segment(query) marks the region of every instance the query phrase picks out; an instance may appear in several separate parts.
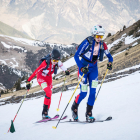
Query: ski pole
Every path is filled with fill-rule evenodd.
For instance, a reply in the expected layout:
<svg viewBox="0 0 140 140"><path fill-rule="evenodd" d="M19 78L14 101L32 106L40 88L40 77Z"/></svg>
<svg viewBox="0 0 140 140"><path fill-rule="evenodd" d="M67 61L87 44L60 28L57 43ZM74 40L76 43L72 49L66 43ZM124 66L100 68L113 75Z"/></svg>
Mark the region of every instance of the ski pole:
<svg viewBox="0 0 140 140"><path fill-rule="evenodd" d="M108 69L107 69L103 79L99 89L95 99L96 102L97 98L97 97L101 88L102 85L106 75L108 71Z"/></svg>
<svg viewBox="0 0 140 140"><path fill-rule="evenodd" d="M77 87L76 88L69 101L67 105L60 118L56 126L51 127L55 129L56 129L62 117L68 106L70 102L76 91L84 75L85 74L83 74L79 82L78 83Z"/></svg>
<svg viewBox="0 0 140 140"><path fill-rule="evenodd" d="M58 106L58 108L55 110L59 111L59 107L61 99L63 91L65 84L66 77L65 75L64 84L63 85L61 94Z"/></svg>
<svg viewBox="0 0 140 140"><path fill-rule="evenodd" d="M27 94L29 91L29 89L28 89L23 99L17 112L15 116L9 129L7 133L10 131L11 126L12 126L14 130L13 133L15 131L13 123L15 120L20 109L23 103L25 98L26 98Z"/></svg>

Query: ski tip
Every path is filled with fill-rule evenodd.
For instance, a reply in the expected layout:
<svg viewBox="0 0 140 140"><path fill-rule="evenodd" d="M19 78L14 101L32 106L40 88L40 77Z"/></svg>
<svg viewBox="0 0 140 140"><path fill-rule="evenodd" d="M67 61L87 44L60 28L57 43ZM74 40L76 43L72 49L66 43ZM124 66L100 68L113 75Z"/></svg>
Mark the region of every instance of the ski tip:
<svg viewBox="0 0 140 140"><path fill-rule="evenodd" d="M59 111L61 109L58 108L55 110Z"/></svg>
<svg viewBox="0 0 140 140"><path fill-rule="evenodd" d="M111 120L113 118L110 116L105 120Z"/></svg>
<svg viewBox="0 0 140 140"><path fill-rule="evenodd" d="M58 114L53 117L59 117L59 114Z"/></svg>
<svg viewBox="0 0 140 140"><path fill-rule="evenodd" d="M67 115L63 117L65 118L69 117L67 116Z"/></svg>
<svg viewBox="0 0 140 140"><path fill-rule="evenodd" d="M56 129L56 127L54 126L51 127L54 129Z"/></svg>

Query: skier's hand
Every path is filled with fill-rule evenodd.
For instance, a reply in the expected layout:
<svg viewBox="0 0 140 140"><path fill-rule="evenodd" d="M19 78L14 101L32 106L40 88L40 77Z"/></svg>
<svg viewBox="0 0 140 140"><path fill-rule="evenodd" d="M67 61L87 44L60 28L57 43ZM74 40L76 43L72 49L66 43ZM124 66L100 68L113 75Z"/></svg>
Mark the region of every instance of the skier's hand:
<svg viewBox="0 0 140 140"><path fill-rule="evenodd" d="M26 88L29 90L31 88L31 84L28 80L26 83Z"/></svg>
<svg viewBox="0 0 140 140"><path fill-rule="evenodd" d="M89 70L88 69L87 67L83 67L82 66L81 71L83 74L87 74Z"/></svg>
<svg viewBox="0 0 140 140"><path fill-rule="evenodd" d="M70 74L69 70L66 70L65 73L65 75L69 75Z"/></svg>
<svg viewBox="0 0 140 140"><path fill-rule="evenodd" d="M112 70L112 62L108 62L107 65L107 69Z"/></svg>

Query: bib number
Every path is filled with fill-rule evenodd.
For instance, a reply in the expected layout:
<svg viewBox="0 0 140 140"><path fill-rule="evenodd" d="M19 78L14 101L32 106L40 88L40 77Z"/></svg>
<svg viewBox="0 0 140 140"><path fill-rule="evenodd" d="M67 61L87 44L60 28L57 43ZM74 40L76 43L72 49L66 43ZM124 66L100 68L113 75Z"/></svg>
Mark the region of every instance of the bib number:
<svg viewBox="0 0 140 140"><path fill-rule="evenodd" d="M92 80L92 88L97 88L98 84L98 81L94 80Z"/></svg>

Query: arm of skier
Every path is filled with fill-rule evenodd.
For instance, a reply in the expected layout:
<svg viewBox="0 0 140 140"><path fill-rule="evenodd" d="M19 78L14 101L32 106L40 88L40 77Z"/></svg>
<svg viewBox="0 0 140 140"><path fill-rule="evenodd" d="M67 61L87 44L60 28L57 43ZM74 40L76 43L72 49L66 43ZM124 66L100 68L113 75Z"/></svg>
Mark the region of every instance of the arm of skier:
<svg viewBox="0 0 140 140"><path fill-rule="evenodd" d="M67 69L59 59L58 63L58 67L59 67L64 71L68 70Z"/></svg>
<svg viewBox="0 0 140 140"><path fill-rule="evenodd" d="M113 62L113 58L110 53L106 44L104 43L103 42L104 51L106 55L108 58L108 62L112 62L111 63Z"/></svg>
<svg viewBox="0 0 140 140"><path fill-rule="evenodd" d="M43 69L46 68L47 64L46 61L43 61L40 66L36 69L28 79L27 81L29 82L34 78L32 77L36 77L34 76Z"/></svg>
<svg viewBox="0 0 140 140"><path fill-rule="evenodd" d="M58 63L58 66L64 71L66 75L69 75L70 73L68 69L67 71L67 69L60 60Z"/></svg>
<svg viewBox="0 0 140 140"><path fill-rule="evenodd" d="M77 51L74 56L75 61L76 61L77 65L80 69L84 66L83 65L80 60L79 58L80 56L84 51L89 44L89 43L86 38L79 46L78 50Z"/></svg>

